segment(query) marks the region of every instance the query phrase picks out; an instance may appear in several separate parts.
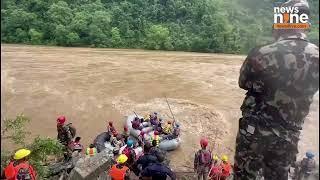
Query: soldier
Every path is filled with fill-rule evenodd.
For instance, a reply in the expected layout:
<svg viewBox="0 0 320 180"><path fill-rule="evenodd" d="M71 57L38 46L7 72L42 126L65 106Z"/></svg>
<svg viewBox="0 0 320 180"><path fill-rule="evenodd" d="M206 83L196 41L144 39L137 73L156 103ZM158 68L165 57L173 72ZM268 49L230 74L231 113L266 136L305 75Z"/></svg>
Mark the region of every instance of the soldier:
<svg viewBox="0 0 320 180"><path fill-rule="evenodd" d="M273 29L273 35L277 41L272 44L256 48L251 51L241 67L239 81L240 88L247 90L246 96L241 107L242 113L242 117L239 121L239 129L236 141L235 166L235 179L255 179L260 169L262 168L264 179L288 180L288 167L295 162L298 151L297 146L304 119L308 113L314 94L318 91L319 85L319 50L317 46L307 41L304 29ZM303 1L291 0L282 5L286 7L299 7L299 13L309 14L309 7L307 2Z"/></svg>

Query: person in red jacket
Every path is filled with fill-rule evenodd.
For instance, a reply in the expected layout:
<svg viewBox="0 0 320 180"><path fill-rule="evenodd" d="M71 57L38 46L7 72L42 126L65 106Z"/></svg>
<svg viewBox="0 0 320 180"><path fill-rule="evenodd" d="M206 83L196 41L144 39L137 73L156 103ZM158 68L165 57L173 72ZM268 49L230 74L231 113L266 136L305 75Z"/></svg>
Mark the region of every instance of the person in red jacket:
<svg viewBox="0 0 320 180"><path fill-rule="evenodd" d="M110 170L109 172L109 176L110 176L112 180L128 180L130 175L130 171L128 167L124 164L127 162L128 158L126 155L122 154L117 158L117 164L113 165Z"/></svg>
<svg viewBox="0 0 320 180"><path fill-rule="evenodd" d="M4 169L4 173L7 180L27 180L25 179L32 180L36 180L36 176L37 176L36 172L32 166L28 163L28 156L30 155L31 151L27 149L19 149L14 155L14 161L11 161L8 166Z"/></svg>
<svg viewBox="0 0 320 180"><path fill-rule="evenodd" d="M117 132L114 126L113 127L113 122L111 121L108 122L107 131L110 135L114 136L118 133Z"/></svg>
<svg viewBox="0 0 320 180"><path fill-rule="evenodd" d="M221 173L220 180L225 180L231 175L231 171L232 169L231 165L228 161L228 157L225 155L224 154L221 158L222 162L220 166L221 166Z"/></svg>

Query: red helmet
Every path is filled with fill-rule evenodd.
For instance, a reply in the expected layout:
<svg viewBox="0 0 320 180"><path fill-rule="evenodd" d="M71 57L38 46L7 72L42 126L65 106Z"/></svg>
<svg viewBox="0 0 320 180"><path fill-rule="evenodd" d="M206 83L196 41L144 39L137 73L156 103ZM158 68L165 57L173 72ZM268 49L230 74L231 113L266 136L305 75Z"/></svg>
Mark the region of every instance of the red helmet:
<svg viewBox="0 0 320 180"><path fill-rule="evenodd" d="M65 116L60 116L59 118L58 116L57 123L57 124L61 124L61 125L65 123L66 120Z"/></svg>
<svg viewBox="0 0 320 180"><path fill-rule="evenodd" d="M202 147L207 147L208 143L208 139L206 138L202 138L200 141L201 148Z"/></svg>
<svg viewBox="0 0 320 180"><path fill-rule="evenodd" d="M159 132L158 131L154 131L154 135L159 135Z"/></svg>
<svg viewBox="0 0 320 180"><path fill-rule="evenodd" d="M113 126L113 122L111 121L108 122L109 126Z"/></svg>

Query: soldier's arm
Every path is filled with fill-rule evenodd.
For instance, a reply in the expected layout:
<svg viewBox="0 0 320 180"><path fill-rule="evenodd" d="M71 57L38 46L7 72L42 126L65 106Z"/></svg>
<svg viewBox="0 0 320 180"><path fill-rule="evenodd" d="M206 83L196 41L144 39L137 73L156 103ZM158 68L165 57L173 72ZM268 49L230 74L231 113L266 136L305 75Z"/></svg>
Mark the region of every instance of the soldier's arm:
<svg viewBox="0 0 320 180"><path fill-rule="evenodd" d="M251 89L252 87L252 80L255 76L255 71L259 68L256 63L258 58L259 54L258 48L254 48L256 49L251 50L247 57L243 63L240 70L240 74L238 83L240 88L247 90Z"/></svg>

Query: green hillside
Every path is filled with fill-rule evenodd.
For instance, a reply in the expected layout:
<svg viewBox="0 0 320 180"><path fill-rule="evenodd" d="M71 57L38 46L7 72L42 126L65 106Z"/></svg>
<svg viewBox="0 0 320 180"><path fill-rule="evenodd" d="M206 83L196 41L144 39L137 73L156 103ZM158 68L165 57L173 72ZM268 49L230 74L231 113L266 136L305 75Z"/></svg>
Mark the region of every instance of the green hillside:
<svg viewBox="0 0 320 180"><path fill-rule="evenodd" d="M273 20L273 0L233 0L227 1L221 0L107 0L7 0L1 2L1 41L5 43L14 43L37 44L67 46L83 46L117 48L139 48L186 51L230 53L245 53L257 44L263 44L271 40L271 24ZM309 36L312 41L318 43L319 39L319 0L309 1L312 11L312 31Z"/></svg>

